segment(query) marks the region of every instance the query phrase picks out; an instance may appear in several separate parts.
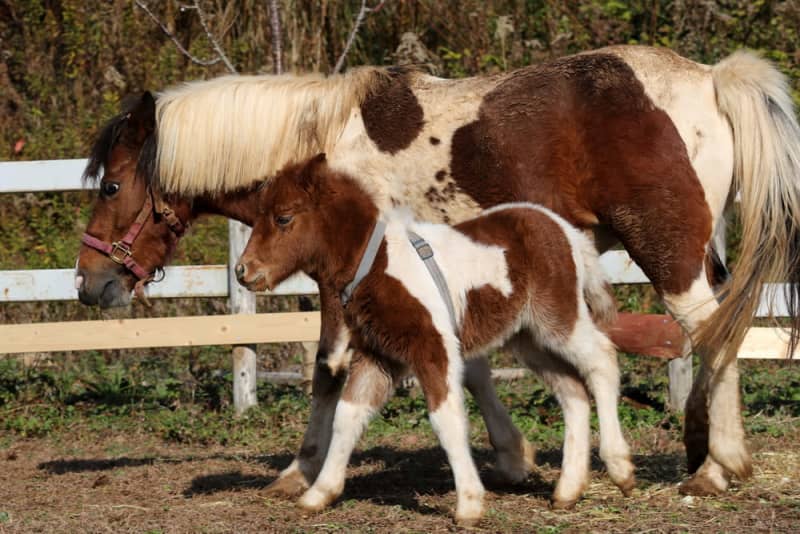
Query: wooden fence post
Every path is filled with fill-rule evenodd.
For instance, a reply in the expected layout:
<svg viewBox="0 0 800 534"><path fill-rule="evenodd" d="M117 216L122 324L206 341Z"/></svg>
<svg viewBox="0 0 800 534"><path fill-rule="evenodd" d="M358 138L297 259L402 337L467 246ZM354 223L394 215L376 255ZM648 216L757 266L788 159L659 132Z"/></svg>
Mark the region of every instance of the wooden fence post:
<svg viewBox="0 0 800 534"><path fill-rule="evenodd" d="M229 256L228 269L229 291L229 308L231 314L256 314L256 299L255 294L247 290L238 283L234 271L234 267L245 247L250 235L250 228L236 221L229 220ZM233 401L236 414L241 414L249 408L257 405L256 379L257 381L256 353L253 346L249 345L234 346L233 355Z"/></svg>
<svg viewBox="0 0 800 534"><path fill-rule="evenodd" d="M669 390L669 405L671 410L675 412L683 412L693 383L693 360L691 343L687 340L685 341L683 354L686 356L671 359L668 364Z"/></svg>

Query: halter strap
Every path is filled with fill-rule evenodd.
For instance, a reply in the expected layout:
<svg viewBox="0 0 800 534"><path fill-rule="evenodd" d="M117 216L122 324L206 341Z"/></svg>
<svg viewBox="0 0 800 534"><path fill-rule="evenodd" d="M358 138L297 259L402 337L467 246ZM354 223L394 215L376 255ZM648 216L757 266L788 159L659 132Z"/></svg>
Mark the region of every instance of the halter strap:
<svg viewBox="0 0 800 534"><path fill-rule="evenodd" d="M87 233L83 234L81 239L82 243L107 255L111 260L125 267L139 279L137 286L153 279L153 273L149 272L136 262L132 255L132 245L138 237L151 214L155 212L164 217L167 224L176 237L181 237L185 231L185 226L170 207L159 198L155 200L152 191L148 188L144 204L136 218L125 235L121 240L109 243L99 239ZM159 206L154 210L155 205Z"/></svg>
<svg viewBox="0 0 800 534"><path fill-rule="evenodd" d="M358 285L369 272L377 254L380 245L383 239L386 227L386 222L378 220L374 227L360 262L353 280L343 289L341 296L342 305L345 307L351 298L354 291Z"/></svg>
<svg viewBox="0 0 800 534"><path fill-rule="evenodd" d="M428 270L447 308L448 312L454 332L458 335L458 327L456 315L454 307L446 280L434 258L434 253L432 248L426 240L411 230L407 230L407 234L412 245Z"/></svg>

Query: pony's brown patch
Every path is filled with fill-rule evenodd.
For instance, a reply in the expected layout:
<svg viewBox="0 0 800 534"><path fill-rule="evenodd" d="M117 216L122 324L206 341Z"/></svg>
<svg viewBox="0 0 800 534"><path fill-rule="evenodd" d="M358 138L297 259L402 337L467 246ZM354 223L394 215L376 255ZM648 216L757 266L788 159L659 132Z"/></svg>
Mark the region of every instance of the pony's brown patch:
<svg viewBox="0 0 800 534"><path fill-rule="evenodd" d="M598 53L568 57L546 65L527 68L511 74L483 99L477 120L458 129L452 138L451 173L459 188L485 208L504 202L525 200L547 206L575 225L608 224L660 292L679 293L686 291L702 269L706 243L711 233L711 215L700 183L690 163L684 143L668 115L653 105L631 68L616 56Z"/></svg>
<svg viewBox="0 0 800 534"><path fill-rule="evenodd" d="M383 84L377 86L364 100L361 105L361 111L365 128L368 135L380 150L392 154L409 147L421 132L424 124L424 112L410 86L409 73L400 72L391 74Z"/></svg>

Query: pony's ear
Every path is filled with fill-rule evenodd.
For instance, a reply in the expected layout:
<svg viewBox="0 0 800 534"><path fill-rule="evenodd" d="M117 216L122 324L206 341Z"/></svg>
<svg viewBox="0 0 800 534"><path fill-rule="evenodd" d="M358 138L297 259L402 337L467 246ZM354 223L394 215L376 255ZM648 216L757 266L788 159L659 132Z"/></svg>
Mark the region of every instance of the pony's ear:
<svg viewBox="0 0 800 534"><path fill-rule="evenodd" d="M303 189L309 193L311 193L315 190L319 180L318 176L320 171L325 167L327 162L325 153L320 153L307 161L298 174L298 183Z"/></svg>
<svg viewBox="0 0 800 534"><path fill-rule="evenodd" d="M156 111L156 105L154 97L149 91L145 91L135 102L126 113L127 123L125 134L127 140L137 144L141 144L155 131L156 123L155 113Z"/></svg>

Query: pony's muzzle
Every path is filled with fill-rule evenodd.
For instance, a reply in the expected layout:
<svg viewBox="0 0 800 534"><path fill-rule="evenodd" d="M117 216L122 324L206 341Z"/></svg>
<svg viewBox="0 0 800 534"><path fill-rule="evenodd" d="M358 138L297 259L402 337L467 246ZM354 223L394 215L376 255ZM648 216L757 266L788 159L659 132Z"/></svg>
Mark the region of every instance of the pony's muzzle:
<svg viewBox="0 0 800 534"><path fill-rule="evenodd" d="M102 308L106 308L126 306L130 303L130 291L126 289L124 284L117 273L112 272L108 273L105 272L95 273L79 271L76 277L76 287L79 279L81 287L77 287L79 300L82 304L91 306L98 305Z"/></svg>

